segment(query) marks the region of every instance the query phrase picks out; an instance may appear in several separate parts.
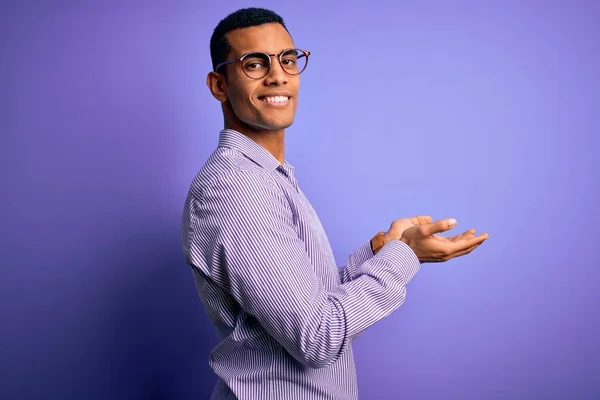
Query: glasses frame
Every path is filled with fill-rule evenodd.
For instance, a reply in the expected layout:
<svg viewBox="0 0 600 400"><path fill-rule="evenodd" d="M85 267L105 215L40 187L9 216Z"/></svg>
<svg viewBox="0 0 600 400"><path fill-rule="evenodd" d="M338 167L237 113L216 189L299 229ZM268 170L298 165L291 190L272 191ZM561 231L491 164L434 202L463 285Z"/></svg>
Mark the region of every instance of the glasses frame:
<svg viewBox="0 0 600 400"><path fill-rule="evenodd" d="M215 67L214 72L218 72L219 68L220 68L228 64L235 63L239 66L242 71L248 78L256 80L262 79L267 76L270 72L272 67L272 57L277 57L279 63L282 69L287 75L294 76L298 76L305 70L308 65L310 51L302 49L296 48L289 48L291 49L286 49L281 52L277 54L270 54L265 52L257 51L246 53L240 56L230 60L225 61L219 64ZM269 60L269 64L264 76L257 78L249 76L246 72L242 66L242 64L245 58L254 54L260 54L265 55L268 60ZM282 63L282 55L287 52L292 51L290 50L295 50L299 52L303 53L306 58L306 63L303 69L297 73L293 74L287 71L284 67Z"/></svg>

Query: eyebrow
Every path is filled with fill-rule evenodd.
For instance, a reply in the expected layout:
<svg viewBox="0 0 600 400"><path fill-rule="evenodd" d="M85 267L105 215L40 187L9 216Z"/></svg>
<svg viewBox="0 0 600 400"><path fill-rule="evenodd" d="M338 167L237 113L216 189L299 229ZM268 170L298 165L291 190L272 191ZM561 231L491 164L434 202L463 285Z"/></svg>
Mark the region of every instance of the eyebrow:
<svg viewBox="0 0 600 400"><path fill-rule="evenodd" d="M267 51L263 50L252 50L244 52L243 52L238 56L236 57L240 57L247 54L255 53L260 52L258 53L275 54L280 54L287 50L290 50L294 48L295 47L285 47L287 48L283 48L278 51L274 53L271 53Z"/></svg>

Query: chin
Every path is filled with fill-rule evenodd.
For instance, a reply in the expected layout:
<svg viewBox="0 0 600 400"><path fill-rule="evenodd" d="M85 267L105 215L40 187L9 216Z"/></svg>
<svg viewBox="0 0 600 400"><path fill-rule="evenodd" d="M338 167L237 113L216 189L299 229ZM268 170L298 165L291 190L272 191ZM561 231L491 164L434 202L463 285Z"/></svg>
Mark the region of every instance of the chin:
<svg viewBox="0 0 600 400"><path fill-rule="evenodd" d="M293 123L293 119L285 119L287 120L271 121L261 121L263 122L254 126L259 130L277 131L286 129L290 127Z"/></svg>
<svg viewBox="0 0 600 400"><path fill-rule="evenodd" d="M292 122L288 122L290 123L285 123L275 124L269 127L269 130L275 131L282 130L289 128L292 124Z"/></svg>
<svg viewBox="0 0 600 400"><path fill-rule="evenodd" d="M288 128L294 123L294 115L291 113L286 113L283 115L269 115L265 113L259 113L253 116L254 118L238 118L238 121L250 128L256 131L280 131Z"/></svg>

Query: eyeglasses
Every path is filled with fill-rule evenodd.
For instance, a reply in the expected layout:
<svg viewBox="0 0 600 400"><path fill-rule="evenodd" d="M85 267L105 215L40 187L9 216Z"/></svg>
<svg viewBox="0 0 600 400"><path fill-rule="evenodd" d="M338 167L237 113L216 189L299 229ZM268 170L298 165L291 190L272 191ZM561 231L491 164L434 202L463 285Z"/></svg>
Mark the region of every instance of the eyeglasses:
<svg viewBox="0 0 600 400"><path fill-rule="evenodd" d="M299 75L305 70L308 63L309 51L298 49L288 49L278 54L270 54L262 52L254 52L248 53L234 59L220 63L215 69L215 73L221 67L227 64L238 63L245 75L252 79L261 79L268 75L272 65L270 57L277 57L283 71L292 76Z"/></svg>

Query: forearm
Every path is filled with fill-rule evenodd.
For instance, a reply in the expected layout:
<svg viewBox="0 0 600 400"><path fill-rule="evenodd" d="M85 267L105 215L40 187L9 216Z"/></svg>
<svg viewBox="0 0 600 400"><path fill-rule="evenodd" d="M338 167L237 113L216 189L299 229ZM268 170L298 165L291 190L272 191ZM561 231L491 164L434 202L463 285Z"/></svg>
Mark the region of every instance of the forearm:
<svg viewBox="0 0 600 400"><path fill-rule="evenodd" d="M353 253L349 256L346 263L343 267L339 269L340 278L341 284L346 283L351 281L356 277L359 266L363 264L373 257L373 253L371 243L370 241L361 246Z"/></svg>
<svg viewBox="0 0 600 400"><path fill-rule="evenodd" d="M347 333L349 337L354 337L362 332L370 326L389 315L404 302L406 294L406 286L420 269L420 263L413 251L406 245L399 241L392 241L387 244L374 256L367 262L361 265L357 271L357 275L352 281L340 286L336 296L339 300L346 313Z"/></svg>
<svg viewBox="0 0 600 400"><path fill-rule="evenodd" d="M346 265L339 270L341 283L345 283L349 282L355 278L357 273L356 272L359 266L363 264L370 259L388 242L393 239L381 232L376 235L368 242L364 244L352 254L348 257Z"/></svg>

